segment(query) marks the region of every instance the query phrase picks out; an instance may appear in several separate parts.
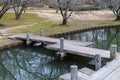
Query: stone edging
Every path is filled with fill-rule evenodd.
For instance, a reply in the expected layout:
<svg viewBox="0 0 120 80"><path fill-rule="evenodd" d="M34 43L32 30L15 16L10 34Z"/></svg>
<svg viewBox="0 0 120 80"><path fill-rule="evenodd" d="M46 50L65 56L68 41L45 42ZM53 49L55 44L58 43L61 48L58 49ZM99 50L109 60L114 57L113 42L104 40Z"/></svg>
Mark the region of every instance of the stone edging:
<svg viewBox="0 0 120 80"><path fill-rule="evenodd" d="M84 32L92 30L100 29L104 29L111 28L120 27L120 25L110 25L106 26L101 26L89 28L76 30L62 33L51 35L48 37L55 37L56 38L68 35L73 34Z"/></svg>

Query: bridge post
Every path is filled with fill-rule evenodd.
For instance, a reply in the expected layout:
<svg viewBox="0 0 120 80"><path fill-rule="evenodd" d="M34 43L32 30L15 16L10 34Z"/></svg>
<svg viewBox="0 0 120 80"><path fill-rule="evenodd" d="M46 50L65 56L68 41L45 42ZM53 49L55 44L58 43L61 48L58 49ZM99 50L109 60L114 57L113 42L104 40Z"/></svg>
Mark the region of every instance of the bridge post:
<svg viewBox="0 0 120 80"><path fill-rule="evenodd" d="M110 50L110 60L112 60L116 58L117 56L117 45L111 45Z"/></svg>
<svg viewBox="0 0 120 80"><path fill-rule="evenodd" d="M59 55L61 59L66 56L65 52L64 51L64 38L60 38L60 49L58 53L57 51L57 55Z"/></svg>
<svg viewBox="0 0 120 80"><path fill-rule="evenodd" d="M101 67L101 56L97 54L96 56L95 54L95 69L96 71L100 69Z"/></svg>
<svg viewBox="0 0 120 80"><path fill-rule="evenodd" d="M71 38L69 34L68 36L68 40L71 40Z"/></svg>
<svg viewBox="0 0 120 80"><path fill-rule="evenodd" d="M60 38L60 53L63 53L64 51L64 38Z"/></svg>
<svg viewBox="0 0 120 80"><path fill-rule="evenodd" d="M86 37L86 41L88 42L89 41L89 37L88 34L89 36L88 32L85 33Z"/></svg>
<svg viewBox="0 0 120 80"><path fill-rule="evenodd" d="M44 29L42 27L40 30L40 36L44 36Z"/></svg>
<svg viewBox="0 0 120 80"><path fill-rule="evenodd" d="M26 44L29 45L30 43L30 36L29 32L26 32Z"/></svg>
<svg viewBox="0 0 120 80"><path fill-rule="evenodd" d="M71 80L77 80L78 74L78 66L76 65L72 65L70 66L71 74Z"/></svg>

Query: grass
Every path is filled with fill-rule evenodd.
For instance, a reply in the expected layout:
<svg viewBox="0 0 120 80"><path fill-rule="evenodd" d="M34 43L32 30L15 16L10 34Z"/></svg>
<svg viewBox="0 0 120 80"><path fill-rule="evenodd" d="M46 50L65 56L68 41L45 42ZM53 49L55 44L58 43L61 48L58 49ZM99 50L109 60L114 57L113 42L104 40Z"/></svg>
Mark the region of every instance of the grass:
<svg viewBox="0 0 120 80"><path fill-rule="evenodd" d="M110 25L117 25L119 24L120 26L120 22L119 21L109 20L101 20L103 21L97 20L99 21L69 21L68 25L67 26L59 25L61 22L59 21L51 21L44 23L36 25L32 27L27 27L19 29L12 30L8 33L16 34L17 33L26 33L26 31L28 31L35 34L39 34L40 32L40 28L42 28L46 31L44 32L45 36L53 35L54 34L66 32L75 30L88 28L93 27L101 26ZM12 27L22 25L30 24L38 22L44 22L42 21L46 19L42 18L41 18L36 15L38 14L24 14L22 15L22 19L18 20L13 19L15 18L15 17L13 13L7 13L0 21L0 23L5 25L4 27L0 27L0 29L8 27Z"/></svg>
<svg viewBox="0 0 120 80"><path fill-rule="evenodd" d="M30 24L38 22L41 22L46 19L42 18L40 18L35 14L24 14L20 17L23 17L19 20L15 20L15 15L12 13L6 13L0 21L0 24L4 24L5 26L0 27L0 29L11 27L13 27L23 25Z"/></svg>
<svg viewBox="0 0 120 80"><path fill-rule="evenodd" d="M26 33L24 32L28 31L35 34L39 34L40 32L39 33L40 28L42 28L46 31L44 32L45 36L53 35L54 34L66 32L75 30L88 28L93 27L101 26L110 25L120 25L120 22L119 21L105 20L103 21L79 21L81 22L75 21L70 21L67 26L59 25L60 22L56 22L54 21L53 23L53 21L41 24L28 28L19 29L11 31L9 32L13 34L20 33Z"/></svg>
<svg viewBox="0 0 120 80"><path fill-rule="evenodd" d="M22 42L19 40L14 39L14 40L6 38L7 37L2 37L2 39L0 35L0 47L2 47L6 45L9 45L13 43Z"/></svg>

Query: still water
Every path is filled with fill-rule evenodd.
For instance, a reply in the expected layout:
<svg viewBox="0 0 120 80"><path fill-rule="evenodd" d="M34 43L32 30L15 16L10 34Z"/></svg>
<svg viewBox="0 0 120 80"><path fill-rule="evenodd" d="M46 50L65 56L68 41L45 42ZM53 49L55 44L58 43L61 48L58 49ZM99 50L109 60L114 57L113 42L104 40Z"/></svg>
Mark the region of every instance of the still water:
<svg viewBox="0 0 120 80"><path fill-rule="evenodd" d="M54 51L48 50L41 47L37 47L29 46L31 47L25 46L21 46L14 48L10 49L6 49L6 50L0 52L0 80L58 80L59 75L69 72L69 66L74 64L78 65L80 69L81 68L85 67L85 66L90 68L94 68L94 66L88 64L90 59L78 56L69 55L63 60L62 61L57 58Z"/></svg>
<svg viewBox="0 0 120 80"><path fill-rule="evenodd" d="M119 53L120 51L120 28L112 28L110 29L104 29L94 30L86 32L76 34L70 35L64 37L65 39L74 40L81 41L85 42L83 41L88 41L95 42L95 45L91 46L92 47L98 48L101 49L109 50L110 46L110 45L114 44L112 45L117 45Z"/></svg>
<svg viewBox="0 0 120 80"><path fill-rule="evenodd" d="M69 72L69 69L70 65L74 64L78 65L79 68L87 67L93 69L94 69L94 66L89 64L89 63L91 59L79 56L72 55L68 55L68 56L63 59L65 60L59 60L56 56L55 51L48 50L42 47L38 47L28 46L23 45L14 48L8 49L1 51L0 52L0 80L58 80L59 75ZM109 49L111 44L116 44L118 47L118 51L120 51L120 32L119 34L120 29L119 28L116 28L112 29L103 29L86 32L72 35L68 36L70 35L63 37L65 38L73 40L90 41L96 42L95 43L95 45L90 47L94 47L102 49Z"/></svg>

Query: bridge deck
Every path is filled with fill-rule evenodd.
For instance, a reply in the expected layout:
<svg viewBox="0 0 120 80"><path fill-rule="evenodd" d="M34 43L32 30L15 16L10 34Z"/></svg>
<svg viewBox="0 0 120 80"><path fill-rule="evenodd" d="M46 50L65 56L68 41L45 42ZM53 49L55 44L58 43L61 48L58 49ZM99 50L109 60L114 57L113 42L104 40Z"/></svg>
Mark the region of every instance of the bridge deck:
<svg viewBox="0 0 120 80"><path fill-rule="evenodd" d="M64 40L64 45L65 43L64 47L64 51L68 53L79 55L89 57L93 57L97 54L99 54L102 56L100 57L106 58L110 58L110 51L102 50L93 48L85 47L86 46L92 45L94 43L92 42L83 42L71 40ZM52 43L48 45L47 44L46 48L54 50L59 50L60 48L59 44L60 40L61 39L48 37L43 37L36 35L30 35L29 37L30 41L39 42L48 43ZM18 35L14 35L9 37L14 37L19 39L26 40L26 35L25 34L22 34Z"/></svg>
<svg viewBox="0 0 120 80"><path fill-rule="evenodd" d="M74 55L79 55L87 57L92 57L93 59L95 55L98 54L102 57L105 58L109 59L110 57L110 51L104 50L93 48L86 47L74 45L68 44L65 43L64 46L64 51L67 53L76 54ZM59 44L55 44L51 45L47 45L46 48L48 49L55 50L59 50L60 48Z"/></svg>
<svg viewBox="0 0 120 80"><path fill-rule="evenodd" d="M102 68L92 75L90 76L88 80L120 80L120 55L118 55L118 58L117 58L111 62L106 65Z"/></svg>
<svg viewBox="0 0 120 80"><path fill-rule="evenodd" d="M60 42L60 39L58 38L44 37L36 35L30 35L30 40L34 42L43 42L55 44ZM65 43L76 45L83 46L89 46L94 44L94 42L85 42L72 40L64 40ZM21 34L17 35L9 36L9 38L16 38L24 40L26 40L26 35L24 34Z"/></svg>

